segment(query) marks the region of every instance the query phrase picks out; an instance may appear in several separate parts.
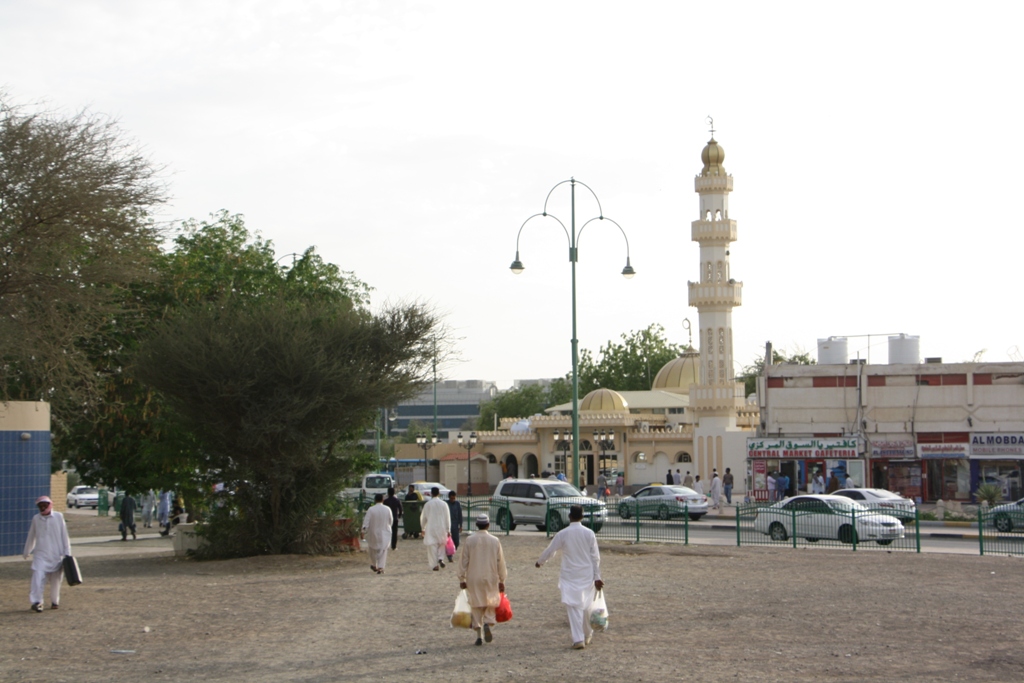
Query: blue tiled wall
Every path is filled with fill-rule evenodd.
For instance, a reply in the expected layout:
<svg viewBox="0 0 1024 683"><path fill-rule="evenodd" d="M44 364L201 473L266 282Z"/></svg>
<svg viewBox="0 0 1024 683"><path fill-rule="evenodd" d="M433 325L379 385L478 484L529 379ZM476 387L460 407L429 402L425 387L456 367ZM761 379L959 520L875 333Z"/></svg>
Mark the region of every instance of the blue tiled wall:
<svg viewBox="0 0 1024 683"><path fill-rule="evenodd" d="M48 495L50 486L51 441L49 431L29 431L31 439L21 440L22 430L14 431L0 431L0 556L20 554L23 550L31 519L37 511L35 500L41 495Z"/></svg>

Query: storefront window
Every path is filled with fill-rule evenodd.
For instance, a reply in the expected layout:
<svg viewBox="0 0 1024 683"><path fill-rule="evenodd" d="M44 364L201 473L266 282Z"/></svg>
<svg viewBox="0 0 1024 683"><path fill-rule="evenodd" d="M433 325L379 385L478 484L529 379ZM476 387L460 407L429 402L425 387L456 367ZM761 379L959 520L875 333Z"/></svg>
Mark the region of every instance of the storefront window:
<svg viewBox="0 0 1024 683"><path fill-rule="evenodd" d="M982 461L980 475L979 484L987 484L994 485L1000 488L1004 500L1013 501L1017 500L1021 497L1020 470L1016 461Z"/></svg>

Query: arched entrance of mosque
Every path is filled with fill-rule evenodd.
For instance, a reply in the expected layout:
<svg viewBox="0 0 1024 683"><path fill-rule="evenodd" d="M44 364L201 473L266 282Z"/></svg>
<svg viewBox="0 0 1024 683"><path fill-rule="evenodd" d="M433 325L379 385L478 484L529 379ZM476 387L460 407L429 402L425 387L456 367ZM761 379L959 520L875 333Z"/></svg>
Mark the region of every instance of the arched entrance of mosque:
<svg viewBox="0 0 1024 683"><path fill-rule="evenodd" d="M538 461L536 455L531 453L526 453L522 459L522 467L520 471L520 478L527 478L539 476L539 472Z"/></svg>
<svg viewBox="0 0 1024 683"><path fill-rule="evenodd" d="M665 483L667 474L670 469L670 463L669 456L663 452L657 452L654 456L653 461L652 474L651 472L652 480L650 483Z"/></svg>
<svg viewBox="0 0 1024 683"><path fill-rule="evenodd" d="M501 457L501 466L503 477L510 477L519 478L519 464L514 454L508 453Z"/></svg>

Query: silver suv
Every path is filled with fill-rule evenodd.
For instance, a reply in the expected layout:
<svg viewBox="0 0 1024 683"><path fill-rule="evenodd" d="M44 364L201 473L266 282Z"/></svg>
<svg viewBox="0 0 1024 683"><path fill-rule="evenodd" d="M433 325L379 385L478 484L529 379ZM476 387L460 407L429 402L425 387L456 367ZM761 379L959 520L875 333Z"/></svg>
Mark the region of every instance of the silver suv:
<svg viewBox="0 0 1024 683"><path fill-rule="evenodd" d="M601 529L607 517L607 511L605 503L586 496L573 486L565 482L551 479L506 479L499 483L491 499L496 523L503 530L514 530L518 524L535 524L539 530L556 532L569 524L569 508L573 505L581 505L584 509L584 525L592 528L595 533Z"/></svg>

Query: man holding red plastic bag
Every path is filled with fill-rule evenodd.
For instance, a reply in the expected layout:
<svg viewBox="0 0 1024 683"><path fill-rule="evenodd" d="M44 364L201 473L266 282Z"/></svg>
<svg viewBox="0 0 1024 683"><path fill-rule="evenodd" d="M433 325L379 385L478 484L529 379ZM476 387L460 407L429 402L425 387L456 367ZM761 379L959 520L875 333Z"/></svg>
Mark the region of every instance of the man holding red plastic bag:
<svg viewBox="0 0 1024 683"><path fill-rule="evenodd" d="M491 628L497 624L495 612L501 601L505 588L504 582L507 577L507 570L500 541L488 532L490 521L487 513L482 513L476 519L477 531L468 537L461 545L461 554L458 572L461 588L467 592L472 615L472 626L477 636L475 645L479 646L486 642L490 643L493 639Z"/></svg>
<svg viewBox="0 0 1024 683"><path fill-rule="evenodd" d="M561 569L558 586L561 590L562 603L566 605L573 642L572 649L584 649L591 642L593 631L588 614L595 600L595 592L602 590L604 585L600 575L600 555L595 533L581 524L584 514L581 506L575 505L570 508L569 515L570 524L556 534L535 565L539 568L558 551L562 550Z"/></svg>

